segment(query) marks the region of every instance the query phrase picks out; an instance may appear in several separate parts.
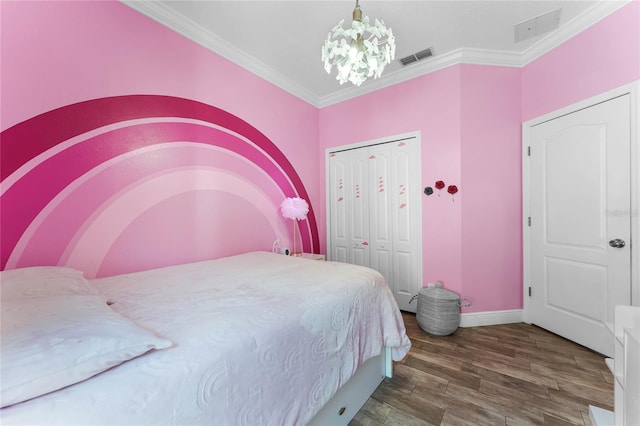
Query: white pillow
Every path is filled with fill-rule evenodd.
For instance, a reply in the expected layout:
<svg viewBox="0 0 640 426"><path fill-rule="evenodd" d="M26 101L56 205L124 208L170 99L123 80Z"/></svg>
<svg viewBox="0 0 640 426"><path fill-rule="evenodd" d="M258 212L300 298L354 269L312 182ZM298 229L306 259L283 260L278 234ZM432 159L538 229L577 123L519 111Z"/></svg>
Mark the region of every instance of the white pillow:
<svg viewBox="0 0 640 426"><path fill-rule="evenodd" d="M72 295L16 298L12 300L2 298L1 315L2 334L0 355L1 407L15 404L51 392L86 379L123 362L143 354L152 349L161 349L171 346L172 342L157 337L111 309L100 295Z"/></svg>
<svg viewBox="0 0 640 426"><path fill-rule="evenodd" d="M82 272L67 267L53 266L37 266L1 271L0 274L0 297L6 300L24 297L37 297L78 294L98 294L97 290L94 289L84 277Z"/></svg>

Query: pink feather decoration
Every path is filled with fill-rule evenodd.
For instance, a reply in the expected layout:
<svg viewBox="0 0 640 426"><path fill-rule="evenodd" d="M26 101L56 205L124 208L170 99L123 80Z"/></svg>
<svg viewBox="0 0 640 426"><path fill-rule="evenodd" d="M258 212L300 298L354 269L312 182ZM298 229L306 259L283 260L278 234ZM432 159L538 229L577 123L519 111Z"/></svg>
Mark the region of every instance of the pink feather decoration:
<svg viewBox="0 0 640 426"><path fill-rule="evenodd" d="M306 219L306 216L309 210L308 203L304 199L297 197L291 197L285 199L281 204L280 208L282 216L287 219L298 220Z"/></svg>

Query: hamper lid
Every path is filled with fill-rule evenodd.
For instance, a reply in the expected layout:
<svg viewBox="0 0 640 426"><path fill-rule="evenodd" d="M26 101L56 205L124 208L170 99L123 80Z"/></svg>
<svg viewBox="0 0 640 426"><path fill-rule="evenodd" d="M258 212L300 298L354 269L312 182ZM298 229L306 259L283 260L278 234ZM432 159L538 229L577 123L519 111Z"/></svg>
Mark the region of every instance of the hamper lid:
<svg viewBox="0 0 640 426"><path fill-rule="evenodd" d="M440 287L428 287L421 290L420 294L436 299L445 300L459 300L459 295L453 292Z"/></svg>

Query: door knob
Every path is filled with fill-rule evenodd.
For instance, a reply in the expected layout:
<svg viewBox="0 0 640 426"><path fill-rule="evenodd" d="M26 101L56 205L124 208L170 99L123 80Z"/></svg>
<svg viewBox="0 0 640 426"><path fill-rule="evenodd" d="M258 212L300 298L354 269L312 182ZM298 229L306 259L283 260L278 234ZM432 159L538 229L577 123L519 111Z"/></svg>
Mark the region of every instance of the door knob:
<svg viewBox="0 0 640 426"><path fill-rule="evenodd" d="M625 241L621 239L615 239L608 242L611 247L618 248L623 248L625 245Z"/></svg>

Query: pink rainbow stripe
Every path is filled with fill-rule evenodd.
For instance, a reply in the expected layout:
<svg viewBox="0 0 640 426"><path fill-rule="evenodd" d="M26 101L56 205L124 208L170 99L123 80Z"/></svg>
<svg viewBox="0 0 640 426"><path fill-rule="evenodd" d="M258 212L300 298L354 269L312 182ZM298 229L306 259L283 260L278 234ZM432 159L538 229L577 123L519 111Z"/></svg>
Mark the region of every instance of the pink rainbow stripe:
<svg viewBox="0 0 640 426"><path fill-rule="evenodd" d="M241 175L244 180L258 186L263 194L275 203L268 211L276 212L281 198L281 192L269 176L242 157L232 152L214 146L196 143L175 142L152 145L123 156L113 158L74 181L71 187L58 194L38 215L28 226L9 258L6 267L10 269L30 265L20 261L24 258L28 259L37 259L40 264L67 264L68 256L63 253L74 249L86 226L92 226L93 217L100 215L106 200L114 199L148 180L155 179L161 175L182 170L210 169L215 170L233 170ZM150 205L168 196L168 194L155 192L153 197L146 195L147 201ZM56 239L50 239L51 231L55 229Z"/></svg>
<svg viewBox="0 0 640 426"><path fill-rule="evenodd" d="M35 117L6 130L1 135L0 173L3 181L30 160L66 140L101 127L128 120L161 117L175 117L205 121L246 138L250 143L224 131L192 123L156 123L138 124L104 133L71 146L42 162L16 181L2 196L2 208L0 212L2 269L6 266L7 259L29 225L43 208L61 191L72 182L94 168L113 158L145 147L168 142L190 141L212 145L237 153L255 164L271 177L285 196L299 196L308 199L307 193L299 177L282 152L264 135L244 121L220 109L194 101L166 96L144 95L132 95L92 100L60 108ZM317 252L319 248L317 226L312 208L310 208L306 229L301 229L303 248ZM114 138L125 143L110 144L105 141ZM162 158L157 158L155 166L164 164Z"/></svg>

